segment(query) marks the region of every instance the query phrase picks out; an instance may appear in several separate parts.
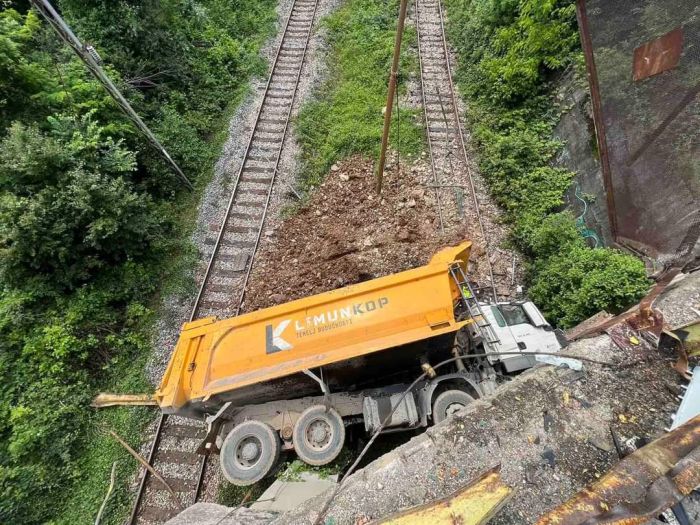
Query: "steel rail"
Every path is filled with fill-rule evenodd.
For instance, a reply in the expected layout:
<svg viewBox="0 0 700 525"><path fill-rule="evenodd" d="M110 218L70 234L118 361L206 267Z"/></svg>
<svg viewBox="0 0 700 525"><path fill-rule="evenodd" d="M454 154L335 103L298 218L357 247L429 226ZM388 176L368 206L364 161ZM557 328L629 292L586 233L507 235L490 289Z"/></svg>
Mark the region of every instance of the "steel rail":
<svg viewBox="0 0 700 525"><path fill-rule="evenodd" d="M498 302L492 264L490 258L490 251L481 214L472 172L469 162L469 158L466 149L465 141L459 115L459 108L454 85L450 60L450 56L447 43L444 24L444 18L441 0L437 0L440 22L440 29L446 64L449 87L454 109L454 120L457 130L467 172L467 176L472 194L475 210L478 220L480 230L484 243L484 248L491 282L494 301Z"/></svg>
<svg viewBox="0 0 700 525"><path fill-rule="evenodd" d="M424 119L426 130L426 134L428 141L428 146L435 189L435 195L439 218L441 232L444 234L445 230L440 197L440 185L434 158L432 140L430 136L430 125L428 117L425 83L423 77L423 63L421 47L420 25L419 20L419 0L415 0L415 24L417 36L419 65L421 88L421 94L423 102L424 115Z"/></svg>
<svg viewBox="0 0 700 525"><path fill-rule="evenodd" d="M255 140L255 134L280 57L283 46L288 39L288 30L297 5L296 0L290 9L263 94L260 104L256 113L254 124L241 162L219 231L191 312L189 320L193 321L199 311L206 286L212 274L212 270L230 217L230 213L237 195L245 165ZM269 184L264 207L259 222L259 226L254 247L247 265L247 270L242 283L235 315L240 312L253 264L253 259L257 251L268 210L281 157L288 130L302 72L318 8L319 1L315 0L309 24L289 106L286 116L281 140L275 158L275 166ZM136 523L140 506L145 492L148 470L146 469L141 477L134 504L128 521L129 525ZM148 464L152 464L160 443L167 415L161 414L148 457ZM201 458L195 489L194 501L196 502L201 492L206 471L208 454Z"/></svg>
<svg viewBox="0 0 700 525"><path fill-rule="evenodd" d="M149 473L148 469L144 469L143 474L140 479L135 501L127 524L132 525L135 523L140 505L144 492L146 481ZM167 415L161 412L153 442L152 442L147 461L150 466L152 464L155 454L161 439L162 431L164 425L167 419Z"/></svg>
<svg viewBox="0 0 700 525"><path fill-rule="evenodd" d="M302 72L318 6L318 0L314 4L314 8L310 20L310 26L306 38L292 96L287 114L281 140L277 152L274 171L270 181L263 211L259 222L260 226L257 233L254 247L251 252L243 282L240 285L240 291L235 312L236 317L239 313L244 300L246 288L251 274L254 258L258 249L276 177L278 172L279 164L287 133ZM202 456L194 501L196 502L201 491L209 454ZM232 194L217 242L216 250L221 239L234 198ZM237 189L238 182L254 137L255 130L254 126L244 159L241 165L234 193ZM275 61L275 66L282 46L291 15L291 11L285 29L285 34L282 38ZM265 95L263 98L256 119L256 125L264 105ZM274 71L274 65L265 92L266 96ZM208 276L214 256L214 252L207 269ZM198 299L202 296L201 288ZM193 316L197 311L193 308Z"/></svg>
<svg viewBox="0 0 700 525"><path fill-rule="evenodd" d="M241 176L247 159L254 141L255 131L261 115L279 59L296 3L296 0L292 5L284 27L284 30L278 46L268 79L255 119L251 134L244 153L227 206L218 235L196 298L190 317L190 321L194 320L198 312L204 290L206 286L222 240L225 232L231 210L237 195ZM318 0L315 3L314 11L309 30L309 36L313 26L313 22L318 3ZM306 52L305 46L301 63L300 70L302 69ZM267 209L267 202L263 214L263 222ZM279 161L279 153L275 164L277 168ZM298 84L298 77L294 93L295 95ZM288 122L288 118L285 125L285 135ZM273 175L273 182L277 169ZM293 97L290 106L293 106Z"/></svg>
<svg viewBox="0 0 700 525"><path fill-rule="evenodd" d="M286 138L297 92L306 57L308 46L311 36L319 2L315 0L314 7L310 20L309 32L307 33L300 63L288 111L285 119L285 123L275 162L275 166L269 187L261 219L254 246L251 252L251 256L241 288L235 314L238 315L244 300L247 285L253 266L253 261L258 249L263 228L273 190L274 184L278 171L279 163Z"/></svg>

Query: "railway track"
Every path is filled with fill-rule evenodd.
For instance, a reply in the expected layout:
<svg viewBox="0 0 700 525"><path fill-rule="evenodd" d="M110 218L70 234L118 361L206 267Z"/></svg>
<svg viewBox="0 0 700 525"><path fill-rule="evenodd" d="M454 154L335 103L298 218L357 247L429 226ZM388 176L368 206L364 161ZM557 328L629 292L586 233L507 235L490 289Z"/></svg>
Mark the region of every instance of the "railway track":
<svg viewBox="0 0 700 525"><path fill-rule="evenodd" d="M449 53L445 35L443 9L440 0L415 0L413 16L416 24L423 110L432 176L431 186L434 190L442 232L459 225L466 216L467 224L479 226L470 230L470 238L483 248L485 254L480 258L486 267L488 280L495 285L494 273L489 246L489 240L486 235L478 197L466 147L463 129L453 79ZM455 196L456 206L446 197L446 191ZM493 285L493 295L496 296L496 287ZM450 208L462 208L455 211ZM469 204L463 202L466 198Z"/></svg>
<svg viewBox="0 0 700 525"><path fill-rule="evenodd" d="M236 176L222 223L216 235L206 239L209 259L189 320L208 316L227 317L238 315L243 303L246 288L263 229L299 83L318 7L318 0L295 0L289 13L240 168ZM160 481L144 469L140 479L136 497L128 524L163 524L185 507L197 501L207 485L218 480L218 464L195 452L206 433L205 425L196 421L174 416L161 415L148 456L149 463L173 491L178 501Z"/></svg>

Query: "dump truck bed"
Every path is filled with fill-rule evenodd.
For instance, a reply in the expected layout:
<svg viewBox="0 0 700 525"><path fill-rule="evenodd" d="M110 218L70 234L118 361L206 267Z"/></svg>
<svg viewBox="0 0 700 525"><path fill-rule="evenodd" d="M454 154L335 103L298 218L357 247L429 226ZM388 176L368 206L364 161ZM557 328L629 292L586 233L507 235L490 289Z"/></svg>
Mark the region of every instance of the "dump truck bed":
<svg viewBox="0 0 700 525"><path fill-rule="evenodd" d="M213 399L224 400L227 393L245 392L249 386L281 379L311 369L351 361L358 357L456 331L470 321L456 321L454 313L454 302L460 295L448 269L456 262L466 269L471 243L465 242L457 246L441 250L425 266L223 320L210 317L185 324L155 398L162 409L167 413L192 412L192 406L217 406L208 402ZM280 398L300 397L289 381L289 386L278 390ZM244 399L249 405L261 399Z"/></svg>

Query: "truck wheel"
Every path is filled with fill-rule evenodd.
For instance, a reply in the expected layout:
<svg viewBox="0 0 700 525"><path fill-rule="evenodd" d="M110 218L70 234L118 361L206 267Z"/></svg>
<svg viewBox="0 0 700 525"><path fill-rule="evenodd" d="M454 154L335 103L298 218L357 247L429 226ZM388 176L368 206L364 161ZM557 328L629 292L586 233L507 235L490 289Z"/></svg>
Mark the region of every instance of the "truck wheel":
<svg viewBox="0 0 700 525"><path fill-rule="evenodd" d="M293 444L298 457L308 464L316 466L328 464L337 457L343 446L345 438L345 427L342 419L335 409L331 408L327 410L324 405L314 405L304 411L294 425L293 434Z"/></svg>
<svg viewBox="0 0 700 525"><path fill-rule="evenodd" d="M439 395L434 402L433 407L433 420L434 424L439 423L470 403L475 400L472 396L465 392L460 390L447 390Z"/></svg>
<svg viewBox="0 0 700 525"><path fill-rule="evenodd" d="M226 437L221 448L220 457L220 462L222 470L226 479L235 485L244 486L253 484L265 477L275 465L279 457L281 447L279 437L269 425L255 420L250 420L237 425Z"/></svg>

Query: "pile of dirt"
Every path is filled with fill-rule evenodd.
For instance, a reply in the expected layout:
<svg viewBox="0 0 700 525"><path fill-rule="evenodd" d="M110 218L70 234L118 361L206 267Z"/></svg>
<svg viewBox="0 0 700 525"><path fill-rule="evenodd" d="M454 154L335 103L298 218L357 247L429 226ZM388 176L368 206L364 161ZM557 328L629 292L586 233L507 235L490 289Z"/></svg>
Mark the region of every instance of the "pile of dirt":
<svg viewBox="0 0 700 525"><path fill-rule="evenodd" d="M252 273L243 310L251 311L423 265L441 248L470 238L467 223L449 230L448 234L441 235L433 191L420 184L415 174L419 160L414 165L402 163L400 171L394 166L386 170L381 196L376 194L372 160L356 156L333 166L325 180L305 205L276 229L265 231ZM483 248L474 246L471 273L479 275L479 254L483 254Z"/></svg>

